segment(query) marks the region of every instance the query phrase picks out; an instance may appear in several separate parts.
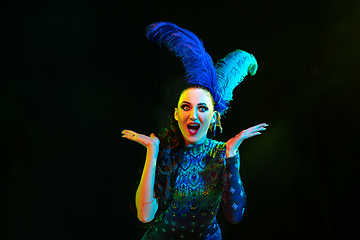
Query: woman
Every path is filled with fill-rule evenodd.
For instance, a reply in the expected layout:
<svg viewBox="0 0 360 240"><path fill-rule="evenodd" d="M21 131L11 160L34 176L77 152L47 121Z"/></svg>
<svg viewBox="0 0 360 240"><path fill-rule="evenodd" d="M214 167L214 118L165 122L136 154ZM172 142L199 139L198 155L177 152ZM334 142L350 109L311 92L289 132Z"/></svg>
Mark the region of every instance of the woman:
<svg viewBox="0 0 360 240"><path fill-rule="evenodd" d="M155 35L160 43L169 42L175 46L166 46L182 58L190 86L181 93L174 115L173 121L163 130L158 138L153 134L148 136L129 130L123 130L123 137L141 144L147 148L146 160L141 178L136 194L136 206L139 220L145 223L152 222L152 226L142 239L206 239L217 240L221 239L221 230L215 219L220 203L227 220L232 223L238 223L242 218L245 206L245 194L239 173L240 163L238 148L245 139L259 135L266 129L267 124L263 123L240 132L225 143L207 138L209 128L215 132L216 126L220 126L220 117L228 108L228 104L231 99L233 89L224 91L219 94L217 89L223 89L219 83L223 81L227 87L230 83L218 78L225 76L227 71L223 61L220 65L221 70L214 73L212 61L203 49L202 42L190 32L170 23L156 23L148 27L148 36L152 41ZM234 68L246 68L246 74L249 72L254 74L254 62L245 64L242 58L242 63ZM199 52L204 55L193 62L203 62L202 66L189 67L189 63L194 57L194 50L198 56ZM194 69L199 70L205 75L194 73ZM206 80L199 82L199 77Z"/></svg>

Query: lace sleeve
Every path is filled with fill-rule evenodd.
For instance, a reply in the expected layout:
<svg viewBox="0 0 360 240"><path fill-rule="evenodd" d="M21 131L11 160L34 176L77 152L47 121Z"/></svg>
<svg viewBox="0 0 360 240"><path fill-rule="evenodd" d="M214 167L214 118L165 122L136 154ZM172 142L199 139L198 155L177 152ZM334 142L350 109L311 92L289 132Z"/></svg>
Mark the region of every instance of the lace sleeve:
<svg viewBox="0 0 360 240"><path fill-rule="evenodd" d="M223 177L223 183L222 204L222 208L226 218L230 223L238 223L242 218L245 209L246 201L246 197L243 185L241 180L239 171L240 167L240 157L238 152L234 157L226 158L225 169Z"/></svg>

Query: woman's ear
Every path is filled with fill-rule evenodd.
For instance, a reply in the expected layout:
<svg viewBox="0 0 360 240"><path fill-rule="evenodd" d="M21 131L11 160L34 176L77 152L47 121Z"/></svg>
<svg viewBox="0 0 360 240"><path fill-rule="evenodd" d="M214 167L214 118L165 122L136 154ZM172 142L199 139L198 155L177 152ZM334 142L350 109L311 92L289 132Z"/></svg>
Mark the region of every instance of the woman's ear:
<svg viewBox="0 0 360 240"><path fill-rule="evenodd" d="M213 124L216 123L217 115L217 111L214 111L214 113L211 119L211 123Z"/></svg>
<svg viewBox="0 0 360 240"><path fill-rule="evenodd" d="M175 108L174 115L175 120L178 121L178 114L177 110L179 109Z"/></svg>

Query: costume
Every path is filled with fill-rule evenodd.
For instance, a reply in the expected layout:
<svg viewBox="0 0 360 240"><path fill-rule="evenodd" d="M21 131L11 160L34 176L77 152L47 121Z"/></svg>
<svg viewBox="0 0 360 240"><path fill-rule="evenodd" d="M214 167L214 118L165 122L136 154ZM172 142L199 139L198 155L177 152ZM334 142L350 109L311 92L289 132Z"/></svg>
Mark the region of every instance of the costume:
<svg viewBox="0 0 360 240"><path fill-rule="evenodd" d="M226 158L226 144L212 139L206 139L204 143L191 147L184 147L182 154L182 160L179 166L178 175L173 188L173 198L169 208L164 213L162 219L155 224L143 239L206 239L217 240L221 239L221 231L217 222L216 217L220 203L227 220L232 223L238 223L242 218L246 203L245 199L246 197L239 173L240 161L238 154L230 158Z"/></svg>
<svg viewBox="0 0 360 240"><path fill-rule="evenodd" d="M173 198L169 208L162 214L162 219L157 221L153 227L146 233L143 239L196 239L221 240L221 231L216 219L216 215L221 202L225 216L229 222L236 223L242 219L245 206L245 194L239 173L240 161L238 153L234 157L226 158L226 144L207 138L204 143L191 147L185 147L177 153L181 155L176 181L171 190ZM182 60L186 74L186 81L193 86L201 86L207 89L213 97L215 110L219 116L214 125L214 132L220 121L220 116L224 115L229 108L229 104L232 99L234 89L248 74L253 75L257 72L257 62L253 55L241 50L234 51L214 65L211 56L205 51L203 43L195 34L174 24L165 22L161 22L148 25L146 34L149 40L153 41L165 46L178 57Z"/></svg>

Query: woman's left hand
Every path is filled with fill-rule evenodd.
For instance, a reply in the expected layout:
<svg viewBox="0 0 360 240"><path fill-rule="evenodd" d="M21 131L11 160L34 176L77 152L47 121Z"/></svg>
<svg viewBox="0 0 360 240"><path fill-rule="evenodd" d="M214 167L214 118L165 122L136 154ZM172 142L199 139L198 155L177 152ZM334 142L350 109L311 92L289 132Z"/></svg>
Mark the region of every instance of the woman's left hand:
<svg viewBox="0 0 360 240"><path fill-rule="evenodd" d="M255 126L254 126L242 131L234 137L227 141L226 146L226 157L233 157L235 154L240 145L245 139L253 137L261 134L261 131L264 131L268 125L268 124L263 123Z"/></svg>

